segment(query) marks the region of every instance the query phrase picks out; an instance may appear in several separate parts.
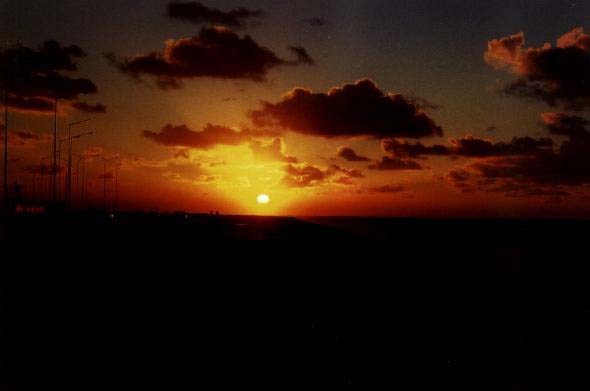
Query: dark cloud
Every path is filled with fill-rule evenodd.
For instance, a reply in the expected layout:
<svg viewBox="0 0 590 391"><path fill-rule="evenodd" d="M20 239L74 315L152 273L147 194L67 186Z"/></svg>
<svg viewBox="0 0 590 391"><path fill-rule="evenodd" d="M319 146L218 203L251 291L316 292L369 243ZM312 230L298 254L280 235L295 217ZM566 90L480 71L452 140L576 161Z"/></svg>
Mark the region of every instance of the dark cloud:
<svg viewBox="0 0 590 391"><path fill-rule="evenodd" d="M590 138L590 121L584 118L577 116L559 112L554 112L552 113L542 113L541 118L542 124L549 130L551 134L567 136L571 138Z"/></svg>
<svg viewBox="0 0 590 391"><path fill-rule="evenodd" d="M71 106L76 109L83 112L92 113L106 113L106 106L102 104L94 104L94 105L83 102L78 101L72 103Z"/></svg>
<svg viewBox="0 0 590 391"><path fill-rule="evenodd" d="M542 187L535 185L511 181L507 181L496 185L484 187L481 189L488 192L498 192L503 193L507 197L515 198L526 197L562 197L569 196L570 193L559 187Z"/></svg>
<svg viewBox="0 0 590 391"><path fill-rule="evenodd" d="M252 10L242 7L226 11L222 11L218 9L208 7L199 2L170 2L167 8L169 17L186 22L198 24L203 23L221 24L233 27L241 27L247 19L259 17L265 14L262 10Z"/></svg>
<svg viewBox="0 0 590 391"><path fill-rule="evenodd" d="M450 148L442 145L426 146L420 142L410 143L396 139L387 139L382 141L381 145L383 150L393 156L400 157L420 158L424 155L450 155Z"/></svg>
<svg viewBox="0 0 590 391"><path fill-rule="evenodd" d="M337 156L342 158L348 161L356 162L363 161L367 161L371 160L367 157L359 155L351 148L346 146L342 146L338 148L337 152Z"/></svg>
<svg viewBox="0 0 590 391"><path fill-rule="evenodd" d="M486 62L498 69L504 69L518 75L517 79L507 84L503 89L506 94L517 96L542 100L551 106L563 106L569 109L581 109L590 106L590 84L586 82L590 77L590 35L584 33L583 29L578 27L558 38L556 46L546 43L540 48L524 48L525 38L522 32L511 36L492 40L488 42L488 48L484 56Z"/></svg>
<svg viewBox="0 0 590 391"><path fill-rule="evenodd" d="M285 169L286 174L282 179L283 184L288 187L309 187L323 181L326 177L326 173L320 168L316 166L305 163L300 165L292 164L288 164Z"/></svg>
<svg viewBox="0 0 590 391"><path fill-rule="evenodd" d="M460 190L461 192L465 193L469 193L473 192L477 190L476 186L469 182L472 177L471 173L463 169L454 169L449 171L446 175L446 179L456 188Z"/></svg>
<svg viewBox="0 0 590 391"><path fill-rule="evenodd" d="M341 173L348 177L353 178L362 178L365 176L364 175L360 170L356 169L350 169L333 164L331 165L330 165L327 171L330 175Z"/></svg>
<svg viewBox="0 0 590 391"><path fill-rule="evenodd" d="M590 142L586 140L581 142L565 141L557 152L549 152L540 155L507 157L480 162L473 163L472 167L477 170L486 178L512 178L522 182L530 182L544 184L551 184L578 185L590 182Z"/></svg>
<svg viewBox="0 0 590 391"><path fill-rule="evenodd" d="M541 118L542 122L552 134L568 136L568 140L564 141L558 148L540 148L534 153L500 157L474 163L472 167L480 172L486 178L499 179L513 179L521 183L532 183L548 185L577 185L590 183L590 134L588 130L589 122L583 118L563 113L542 113Z"/></svg>
<svg viewBox="0 0 590 391"><path fill-rule="evenodd" d="M350 177L344 176L340 176L331 181L333 182L333 183L347 186L351 186L356 185L356 182Z"/></svg>
<svg viewBox="0 0 590 391"><path fill-rule="evenodd" d="M219 145L239 145L251 141L253 137L267 137L276 135L276 133L246 129L239 131L224 126L208 124L200 131L195 131L184 125L174 126L168 123L158 132L146 130L142 131L142 136L160 144L167 146L196 148L197 149L209 149Z"/></svg>
<svg viewBox="0 0 590 391"><path fill-rule="evenodd" d="M262 161L279 161L289 163L296 163L298 162L297 158L293 156L289 156L284 153L284 143L282 138L278 137L274 138L270 143L265 143L259 140L252 140L250 143L250 147L255 158Z"/></svg>
<svg viewBox="0 0 590 391"><path fill-rule="evenodd" d="M438 110L442 108L442 106L432 102L424 98L420 97L411 96L407 96L406 99L412 104L419 109L424 110Z"/></svg>
<svg viewBox="0 0 590 391"><path fill-rule="evenodd" d="M455 170L451 170L447 173L447 177L450 181L455 182L463 182L468 180L471 176L471 175L468 171L461 169L458 170L454 169Z"/></svg>
<svg viewBox="0 0 590 391"><path fill-rule="evenodd" d="M8 145L14 147L31 147L35 146L39 144L43 144L48 143L50 139L49 134L45 133L36 133L26 130L8 130ZM4 128L4 124L0 124L0 139L4 140L3 139L5 130Z"/></svg>
<svg viewBox="0 0 590 391"><path fill-rule="evenodd" d="M53 71L42 74L32 74L26 79L19 80L15 89L10 90L17 95L32 97L42 97L52 99L56 97L65 100L72 100L83 94L93 94L97 92L97 87L92 81L82 78L74 79Z"/></svg>
<svg viewBox="0 0 590 391"><path fill-rule="evenodd" d="M39 112L48 112L53 110L55 98L69 101L76 100L80 95L97 93L97 87L91 80L83 78L72 78L58 72L63 71L77 71L76 61L87 54L77 45L63 46L55 41L46 41L37 49L33 49L22 46L14 46L0 51L0 63L4 70L0 75L0 84L8 90L9 104L16 110Z"/></svg>
<svg viewBox="0 0 590 391"><path fill-rule="evenodd" d="M417 138L442 135L442 128L435 124L431 118L400 94L384 94L370 79L363 79L355 83L333 88L326 93L317 93L301 88L295 88L287 93L279 103L262 102L262 108L250 112L251 122L260 127L277 126L304 134L326 137L344 137L367 136L376 138L397 137Z"/></svg>
<svg viewBox="0 0 590 391"><path fill-rule="evenodd" d="M571 185L590 183L590 137L585 133L587 124L583 118L555 114L549 115L545 113L542 117L544 122L553 134L569 135L569 140L565 141L556 150L554 140L547 138L515 137L509 142L494 142L469 136L458 139L451 139L449 146L441 145L427 146L421 143L408 143L393 139L382 141L383 149L390 155L368 168L381 170L418 169L422 168L414 159L430 156L466 157L476 159L469 167L488 179L513 179L519 182L526 182L550 185L566 184ZM466 183L470 175L465 169L448 172L447 179L463 191L474 191L475 187L470 183Z"/></svg>
<svg viewBox="0 0 590 391"><path fill-rule="evenodd" d="M288 164L285 168L286 175L283 177L282 182L286 187L308 187L317 185L332 177L332 182L345 185L354 185L352 178L364 178L362 172L356 169L350 169L336 165L331 165L327 168L323 168L306 163L299 164Z"/></svg>
<svg viewBox="0 0 590 391"><path fill-rule="evenodd" d="M11 108L19 111L41 113L53 113L55 110L55 105L54 101L46 98L40 97L30 97L18 96L14 94L8 94L8 103Z"/></svg>
<svg viewBox="0 0 590 391"><path fill-rule="evenodd" d="M303 47L299 46L289 46L288 49L294 53L297 57L296 63L311 65L314 65L314 61Z"/></svg>
<svg viewBox="0 0 590 391"><path fill-rule="evenodd" d="M412 159L408 159L396 157L383 156L381 160L375 162L375 164L369 165L368 169L377 170L422 170L423 168L419 163Z"/></svg>
<svg viewBox="0 0 590 391"><path fill-rule="evenodd" d="M310 17L312 18L305 19L304 22L311 26L316 27L321 27L326 25L328 23L327 22L324 18L318 17Z"/></svg>
<svg viewBox="0 0 590 391"><path fill-rule="evenodd" d="M395 139L382 140L382 148L389 154L396 157L415 158L420 158L427 155L434 156L488 157L497 156L526 155L543 153L552 149L554 142L548 138L514 137L510 142L493 142L489 140L481 139L468 135L458 139L450 139L450 146L440 145L427 146L419 142L411 143L402 141Z"/></svg>
<svg viewBox="0 0 590 391"><path fill-rule="evenodd" d="M546 152L552 148L554 143L550 138L541 138L537 139L526 136L524 137L515 137L509 142L500 142L494 143L491 141L468 136L459 139L450 139L451 145L450 150L452 154L467 157L511 156L512 155L528 155L541 154Z"/></svg>
<svg viewBox="0 0 590 391"><path fill-rule="evenodd" d="M120 71L133 77L138 78L143 75L149 75L155 78L157 86L162 89L169 89L180 88L182 79L202 77L208 77L230 79L247 79L255 81L263 81L271 68L286 65L310 64L314 62L302 47L288 47L296 56L296 60L285 60L280 58L268 48L261 46L248 35L241 38L232 30L219 26L201 28L198 35L190 38L172 39L167 41L163 52L153 52L135 57L119 60L112 54L105 55Z"/></svg>
<svg viewBox="0 0 590 391"><path fill-rule="evenodd" d="M47 40L40 45L37 49L33 49L20 45L7 48L1 52L2 56L2 64L9 64L9 68L12 77L27 76L31 73L44 73L52 71L77 71L77 65L75 60L86 56L86 53L77 45L63 46L58 42L54 40Z"/></svg>

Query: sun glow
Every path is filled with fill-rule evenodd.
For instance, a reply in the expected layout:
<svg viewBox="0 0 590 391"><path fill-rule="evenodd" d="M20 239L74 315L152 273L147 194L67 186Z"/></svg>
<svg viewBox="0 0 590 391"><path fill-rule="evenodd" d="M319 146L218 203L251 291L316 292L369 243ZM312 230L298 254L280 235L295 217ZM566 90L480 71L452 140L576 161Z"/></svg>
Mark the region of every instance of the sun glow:
<svg viewBox="0 0 590 391"><path fill-rule="evenodd" d="M257 197L257 202L260 204L265 204L269 203L270 200L268 195L264 194L259 194Z"/></svg>

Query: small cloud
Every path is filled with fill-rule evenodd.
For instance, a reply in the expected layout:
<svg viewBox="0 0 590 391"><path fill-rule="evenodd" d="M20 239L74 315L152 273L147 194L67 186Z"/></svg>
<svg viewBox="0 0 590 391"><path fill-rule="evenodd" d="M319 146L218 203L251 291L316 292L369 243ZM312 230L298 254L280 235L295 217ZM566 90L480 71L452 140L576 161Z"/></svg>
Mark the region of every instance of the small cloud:
<svg viewBox="0 0 590 391"><path fill-rule="evenodd" d="M250 141L255 137L266 137L276 135L276 133L268 131L261 131L246 129L239 131L233 129L225 126L208 124L200 131L194 131L184 124L175 126L167 123L159 132L144 130L142 136L162 145L176 147L186 147L200 149L209 149L219 145L239 145Z"/></svg>
<svg viewBox="0 0 590 391"><path fill-rule="evenodd" d="M315 27L321 27L326 25L327 24L327 20L323 18L319 17L312 17L310 18L304 19L304 22L309 25Z"/></svg>
<svg viewBox="0 0 590 391"><path fill-rule="evenodd" d="M386 171L389 170L422 170L423 168L419 163L414 160L405 158L394 157L384 156L381 160L377 161L373 164L368 166L369 169L374 170Z"/></svg>
<svg viewBox="0 0 590 391"><path fill-rule="evenodd" d="M367 161L371 160L367 157L359 155L351 148L346 146L342 146L338 148L337 152L337 156L342 158L348 161L356 162L361 161Z"/></svg>
<svg viewBox="0 0 590 391"><path fill-rule="evenodd" d="M173 2L169 3L167 8L169 17L190 23L197 24L205 23L214 24L219 24L234 27L242 27L247 19L250 19L263 16L264 12L258 9L254 10L242 7L233 9L228 11L224 11L214 8L208 7L199 2L192 1L190 2Z"/></svg>
<svg viewBox="0 0 590 391"><path fill-rule="evenodd" d="M284 153L284 142L282 138L278 137L272 140L271 142L267 143L262 142L258 140L252 140L250 143L250 148L254 156L257 160L266 161L276 161L290 163L297 163L298 159L294 156L289 156Z"/></svg>
<svg viewBox="0 0 590 391"><path fill-rule="evenodd" d="M102 104L96 103L98 104L90 104L83 102L77 101L71 103L71 106L76 109L83 112L90 113L106 113L106 106Z"/></svg>

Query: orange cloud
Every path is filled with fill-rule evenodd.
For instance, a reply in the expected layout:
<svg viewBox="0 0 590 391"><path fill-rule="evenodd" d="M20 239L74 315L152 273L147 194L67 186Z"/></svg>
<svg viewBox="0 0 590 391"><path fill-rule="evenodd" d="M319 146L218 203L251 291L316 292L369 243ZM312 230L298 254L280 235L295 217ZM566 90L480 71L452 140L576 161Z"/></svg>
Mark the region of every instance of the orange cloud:
<svg viewBox="0 0 590 391"><path fill-rule="evenodd" d="M245 129L238 131L225 126L208 124L200 131L194 131L184 124L176 126L168 124L162 128L160 132L156 132L145 130L140 134L145 137L155 142L166 146L181 147L187 147L199 149L209 149L219 145L237 145L251 141L255 137L267 137L276 135L276 132Z"/></svg>

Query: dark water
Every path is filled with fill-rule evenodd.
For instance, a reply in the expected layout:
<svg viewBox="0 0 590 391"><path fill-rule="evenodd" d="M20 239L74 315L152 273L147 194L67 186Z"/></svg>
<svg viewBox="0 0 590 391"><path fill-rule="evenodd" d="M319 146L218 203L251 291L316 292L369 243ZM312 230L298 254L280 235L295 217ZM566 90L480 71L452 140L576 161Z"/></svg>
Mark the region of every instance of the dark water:
<svg viewBox="0 0 590 391"><path fill-rule="evenodd" d="M91 213L60 217L24 216L7 221L3 242L2 287L3 381L13 389L40 389L41 385L58 384L60 388L84 389L101 383L103 389L149 385L164 389L252 387L266 389L335 387L396 387L402 389L572 389L566 384L577 380L584 390L590 361L590 295L587 221L435 220L340 218L295 219L291 218L133 214L113 216Z"/></svg>

